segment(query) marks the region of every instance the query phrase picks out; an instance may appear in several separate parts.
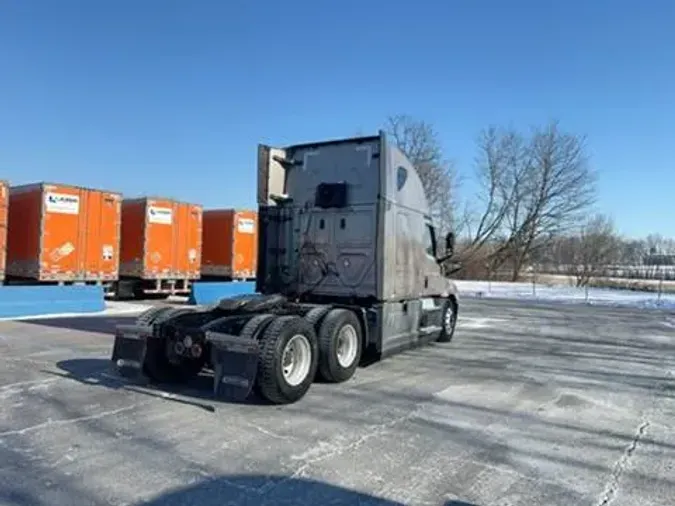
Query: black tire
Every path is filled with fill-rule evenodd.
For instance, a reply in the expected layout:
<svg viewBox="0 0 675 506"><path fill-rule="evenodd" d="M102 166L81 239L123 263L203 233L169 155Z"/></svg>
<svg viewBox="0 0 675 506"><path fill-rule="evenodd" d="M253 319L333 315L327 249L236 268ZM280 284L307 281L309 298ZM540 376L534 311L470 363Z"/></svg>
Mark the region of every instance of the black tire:
<svg viewBox="0 0 675 506"><path fill-rule="evenodd" d="M259 297L259 295L253 294L249 294L247 295L237 296L224 298L214 302L214 305L220 310L228 312L242 312L242 310L245 306L251 299L255 297Z"/></svg>
<svg viewBox="0 0 675 506"><path fill-rule="evenodd" d="M251 294L237 297L221 299L218 303L218 308L224 311L234 311L244 313L258 313L268 311L274 308L282 305L286 302L286 298L282 295L276 294L262 296L255 294Z"/></svg>
<svg viewBox="0 0 675 506"><path fill-rule="evenodd" d="M194 312L194 308L185 308L166 306L169 310L161 312L155 319L153 323L156 324L160 324L166 322L171 319L176 318L182 315Z"/></svg>
<svg viewBox="0 0 675 506"><path fill-rule="evenodd" d="M457 320L458 306L454 296L444 300L441 319L442 330L436 342L446 343L452 341L454 334ZM448 322L447 315L450 310L451 314L450 319Z"/></svg>
<svg viewBox="0 0 675 506"><path fill-rule="evenodd" d="M315 376L318 364L318 345L315 331L311 324L299 316L281 316L274 319L266 328L261 337L260 361L257 374L256 391L266 400L275 404L287 404L295 402L302 398L308 391ZM285 378L283 372L284 349L291 339L297 335L304 336L309 345L310 354L308 371L303 380L295 385L289 383Z"/></svg>
<svg viewBox="0 0 675 506"><path fill-rule="evenodd" d="M148 309L139 315L136 320L134 324L141 326L148 326L153 324L156 318L160 316L163 313L173 309L169 306L156 306Z"/></svg>
<svg viewBox="0 0 675 506"><path fill-rule="evenodd" d="M145 375L153 381L159 383L183 383L188 381L199 374L206 364L208 356L205 351L198 359L186 358L181 358L178 362L174 362L169 359L168 348L171 344L169 340L159 334L161 330L161 324L179 316L192 312L192 308L170 308L166 311L162 312L153 320L155 337L149 339L143 368Z"/></svg>
<svg viewBox="0 0 675 506"><path fill-rule="evenodd" d="M257 315L248 320L239 333L239 337L255 340L260 340L264 331L277 316L273 314L263 313L264 314ZM258 396L263 397L258 381L256 381L253 386L253 390Z"/></svg>
<svg viewBox="0 0 675 506"><path fill-rule="evenodd" d="M253 298L245 304L243 311L250 313L261 313L273 310L281 306L287 302L286 297L280 294L273 294L262 297Z"/></svg>
<svg viewBox="0 0 675 506"><path fill-rule="evenodd" d="M363 336L360 321L355 312L345 309L331 309L323 319L318 333L319 343L319 377L325 381L333 383L340 383L348 380L353 376L360 362L363 343ZM355 343L356 349L352 361L347 365L340 364L338 353L340 332L349 325L355 333Z"/></svg>
<svg viewBox="0 0 675 506"><path fill-rule="evenodd" d="M318 333L320 324L325 316L330 312L331 308L330 306L320 306L311 309L305 314L304 319L308 321L315 329Z"/></svg>
<svg viewBox="0 0 675 506"><path fill-rule="evenodd" d="M239 333L239 337L253 340L258 339L270 323L274 320L276 316L272 314L265 314L260 314L253 317L247 322Z"/></svg>

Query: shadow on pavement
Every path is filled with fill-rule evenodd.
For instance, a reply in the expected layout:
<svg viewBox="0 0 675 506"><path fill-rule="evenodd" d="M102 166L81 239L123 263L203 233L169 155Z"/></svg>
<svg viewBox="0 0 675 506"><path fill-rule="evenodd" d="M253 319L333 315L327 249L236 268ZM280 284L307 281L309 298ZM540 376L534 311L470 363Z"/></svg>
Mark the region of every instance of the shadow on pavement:
<svg viewBox="0 0 675 506"><path fill-rule="evenodd" d="M204 506L227 504L274 505L329 505L396 506L404 506L404 503L397 502L322 482L302 478L292 478L281 476L244 475L242 476L225 476L207 480L196 485L169 492L146 502L138 503L138 506L183 506L189 504L198 504ZM438 506L479 506L474 504L460 501L442 502Z"/></svg>
<svg viewBox="0 0 675 506"><path fill-rule="evenodd" d="M116 373L110 360L95 358L84 358L80 359L70 359L57 362L56 366L61 372L42 370L44 374L49 374L76 381L83 384L118 390L120 389L169 401L196 407L214 413L216 404L266 405L269 404L252 393L245 401L236 401L220 398L215 398L213 394L213 376L208 370L186 383L177 385L163 384L153 384L146 378L140 375L136 378L127 378Z"/></svg>

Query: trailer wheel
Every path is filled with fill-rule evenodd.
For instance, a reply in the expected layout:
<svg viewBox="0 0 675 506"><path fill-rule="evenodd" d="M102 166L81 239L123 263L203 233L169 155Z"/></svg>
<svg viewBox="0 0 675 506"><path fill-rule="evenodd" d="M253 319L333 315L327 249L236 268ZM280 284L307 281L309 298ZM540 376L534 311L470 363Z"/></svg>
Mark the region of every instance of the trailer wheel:
<svg viewBox="0 0 675 506"><path fill-rule="evenodd" d="M318 345L315 331L310 323L298 316L282 316L274 319L267 327L263 333L261 339L260 361L257 376L257 391L265 399L276 404L286 404L298 401L307 393L315 376L318 364Z"/></svg>
<svg viewBox="0 0 675 506"><path fill-rule="evenodd" d="M452 296L444 301L442 313L442 328L441 333L436 342L441 342L443 343L451 341L454 335L457 320L458 308L456 300Z"/></svg>
<svg viewBox="0 0 675 506"><path fill-rule="evenodd" d="M337 383L344 382L353 376L360 361L362 350L362 343L363 339L360 321L354 312L346 309L332 309L324 318L319 330L319 343L320 357L318 370L320 377L326 381Z"/></svg>
<svg viewBox="0 0 675 506"><path fill-rule="evenodd" d="M149 340L144 365L144 373L153 381L159 383L183 383L198 375L204 367L208 358L205 349L198 358L189 358L173 353L172 348L176 342L171 336L166 337L159 334ZM192 312L192 308L170 308L166 311L162 312L154 319L153 324L158 326L153 330L157 333L162 331L160 325L167 322L173 318Z"/></svg>

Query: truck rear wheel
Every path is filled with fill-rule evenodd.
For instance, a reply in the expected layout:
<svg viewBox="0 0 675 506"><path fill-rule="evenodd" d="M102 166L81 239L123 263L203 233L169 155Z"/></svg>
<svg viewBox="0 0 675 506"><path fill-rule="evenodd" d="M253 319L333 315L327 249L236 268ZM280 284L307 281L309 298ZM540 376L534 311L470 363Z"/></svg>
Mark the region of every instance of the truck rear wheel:
<svg viewBox="0 0 675 506"><path fill-rule="evenodd" d="M319 376L326 381L337 383L344 382L353 376L360 361L362 350L362 343L363 339L360 322L354 312L346 309L333 309L324 317L319 330L319 349L320 353L319 368Z"/></svg>
<svg viewBox="0 0 675 506"><path fill-rule="evenodd" d="M156 306L150 308L146 310L142 313L136 318L135 324L141 326L147 326L153 324L155 320L159 317L164 313L172 309L170 306Z"/></svg>
<svg viewBox="0 0 675 506"><path fill-rule="evenodd" d="M268 324L272 322L275 318L274 314L263 313L252 317L244 326L238 336L247 339L257 340Z"/></svg>
<svg viewBox="0 0 675 506"><path fill-rule="evenodd" d="M304 396L310 388L318 366L318 347L316 334L311 324L298 316L280 316L270 323L263 332L261 339L260 360L257 378L257 391L265 399L276 404L286 404L295 402Z"/></svg>
<svg viewBox="0 0 675 506"><path fill-rule="evenodd" d="M159 383L180 383L185 382L198 375L204 367L208 357L202 344L202 353L196 357L181 356L175 353L173 348L177 341L171 336L161 336L149 338L144 365L144 373L152 380ZM190 308L171 308L162 312L154 318L153 325L159 325L179 316L191 312ZM155 327L156 331L161 331L161 327Z"/></svg>
<svg viewBox="0 0 675 506"><path fill-rule="evenodd" d="M325 316L330 312L331 308L330 306L320 306L311 309L305 314L304 319L313 325L316 331L318 332L319 326Z"/></svg>

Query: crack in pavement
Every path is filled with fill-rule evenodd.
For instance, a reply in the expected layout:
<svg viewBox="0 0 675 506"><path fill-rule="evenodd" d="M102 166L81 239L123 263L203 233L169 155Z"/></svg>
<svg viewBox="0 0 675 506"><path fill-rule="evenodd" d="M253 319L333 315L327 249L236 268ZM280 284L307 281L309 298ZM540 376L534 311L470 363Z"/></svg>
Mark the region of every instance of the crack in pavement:
<svg viewBox="0 0 675 506"><path fill-rule="evenodd" d="M6 384L0 385L0 395L5 397L14 394L23 392L26 389L23 387L28 387L27 390L31 390L37 387L50 384L59 381L59 378L49 378L45 379L40 379L17 382Z"/></svg>
<svg viewBox="0 0 675 506"><path fill-rule="evenodd" d="M41 366L53 366L54 360L51 361L32 358L29 356L22 357L10 356L0 356L0 360L10 363L26 363Z"/></svg>
<svg viewBox="0 0 675 506"><path fill-rule="evenodd" d="M263 434L273 438L291 441L295 440L296 438L289 436L282 435L255 424L251 423L246 423L245 426L249 428L253 429Z"/></svg>
<svg viewBox="0 0 675 506"><path fill-rule="evenodd" d="M419 406L404 415L382 424L371 425L370 429L355 439L345 444L332 444L329 450L313 458L304 459L304 463L297 468L292 474L280 480L271 482L256 489L256 493L260 495L264 495L276 489L281 485L289 481L299 478L304 477L306 472L314 465L342 454L349 450L354 450L372 438L384 435L391 429L397 425L413 418L417 413Z"/></svg>
<svg viewBox="0 0 675 506"><path fill-rule="evenodd" d="M607 506L613 501L617 494L619 486L619 481L627 466L630 459L636 450L639 442L643 437L647 429L650 425L650 421L643 421L638 427L632 440L614 466L604 492L596 506Z"/></svg>
<svg viewBox="0 0 675 506"><path fill-rule="evenodd" d="M83 421L94 420L133 410L143 404L148 404L146 403L135 403L135 404L114 410L106 411L94 414L71 418L54 420L50 419L44 422L21 429L0 432L0 438L8 436L19 435L23 435L29 432L37 431L48 427L68 425Z"/></svg>

